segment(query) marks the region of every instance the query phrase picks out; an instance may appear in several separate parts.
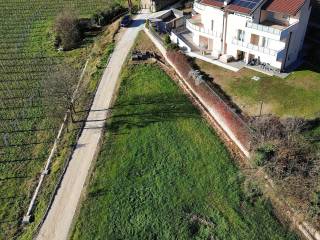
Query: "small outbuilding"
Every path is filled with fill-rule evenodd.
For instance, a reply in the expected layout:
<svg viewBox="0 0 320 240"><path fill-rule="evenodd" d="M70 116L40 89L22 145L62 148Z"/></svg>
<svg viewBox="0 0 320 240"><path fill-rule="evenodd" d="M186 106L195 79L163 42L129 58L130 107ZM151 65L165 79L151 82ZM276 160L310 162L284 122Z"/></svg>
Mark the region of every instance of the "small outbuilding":
<svg viewBox="0 0 320 240"><path fill-rule="evenodd" d="M185 24L185 18L183 12L175 9L168 9L151 14L148 19L152 25L156 30L157 31L161 33L170 33L172 29L178 28L184 26Z"/></svg>

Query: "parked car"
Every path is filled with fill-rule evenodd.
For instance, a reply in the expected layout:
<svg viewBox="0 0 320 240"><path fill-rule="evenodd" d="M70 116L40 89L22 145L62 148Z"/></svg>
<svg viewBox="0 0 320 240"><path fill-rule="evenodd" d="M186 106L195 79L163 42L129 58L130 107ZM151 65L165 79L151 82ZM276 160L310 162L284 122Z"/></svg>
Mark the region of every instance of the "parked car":
<svg viewBox="0 0 320 240"><path fill-rule="evenodd" d="M121 21L120 25L122 26L120 27L127 27L131 24L132 20L131 16L130 15L126 15L126 17L125 15Z"/></svg>

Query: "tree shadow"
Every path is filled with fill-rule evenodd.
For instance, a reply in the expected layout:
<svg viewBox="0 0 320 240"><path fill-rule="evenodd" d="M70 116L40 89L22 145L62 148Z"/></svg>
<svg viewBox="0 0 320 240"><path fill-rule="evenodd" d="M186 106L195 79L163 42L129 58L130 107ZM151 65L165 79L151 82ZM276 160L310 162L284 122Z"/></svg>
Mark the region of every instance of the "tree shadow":
<svg viewBox="0 0 320 240"><path fill-rule="evenodd" d="M132 22L127 28L133 28L138 27L144 24L145 23L145 19L133 19Z"/></svg>
<svg viewBox="0 0 320 240"><path fill-rule="evenodd" d="M320 73L320 68L319 66L315 64L310 61L308 61L303 63L297 68L293 70L296 72L307 71L317 72L315 73Z"/></svg>
<svg viewBox="0 0 320 240"><path fill-rule="evenodd" d="M174 121L178 119L186 119L197 118L199 117L197 109L185 98L185 96L178 95L174 97L168 98L163 94L154 96L150 95L151 96L135 97L130 99L130 101L122 102L114 106L113 110L116 111L112 115L110 119L110 124L106 125L111 134L116 134L123 133L123 131L129 130L135 128L143 128L149 125L157 123Z"/></svg>
<svg viewBox="0 0 320 240"><path fill-rule="evenodd" d="M42 157L36 157L38 158L34 157L36 158L26 158L9 160L3 161L1 159L0 164L13 163L29 162L32 161L39 161L45 159Z"/></svg>
<svg viewBox="0 0 320 240"><path fill-rule="evenodd" d="M106 195L108 193L108 189L99 189L93 192L91 192L88 194L88 198L96 198Z"/></svg>
<svg viewBox="0 0 320 240"><path fill-rule="evenodd" d="M6 133L10 134L19 133L36 132L43 132L53 130L57 130L57 128L52 127L50 128L34 129L26 129L22 130L24 129L18 130L5 130L7 131L0 130L0 134Z"/></svg>
<svg viewBox="0 0 320 240"><path fill-rule="evenodd" d="M26 143L14 144L2 145L1 144L0 149L11 148L18 148L23 147L36 145L47 144L51 144L54 142L52 141L42 141L40 142L36 142Z"/></svg>
<svg viewBox="0 0 320 240"><path fill-rule="evenodd" d="M6 177L0 178L0 182L11 180L22 180L30 178L30 176L9 176L11 177Z"/></svg>
<svg viewBox="0 0 320 240"><path fill-rule="evenodd" d="M13 200L19 199L23 199L27 197L24 195L13 195L15 196L1 197L0 196L0 201L4 200L5 201L15 199Z"/></svg>

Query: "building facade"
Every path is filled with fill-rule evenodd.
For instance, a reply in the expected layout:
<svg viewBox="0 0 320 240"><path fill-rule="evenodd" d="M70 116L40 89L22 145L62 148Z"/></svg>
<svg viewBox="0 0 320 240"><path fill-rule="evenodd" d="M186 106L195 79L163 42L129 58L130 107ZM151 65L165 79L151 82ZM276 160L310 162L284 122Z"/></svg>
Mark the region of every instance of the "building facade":
<svg viewBox="0 0 320 240"><path fill-rule="evenodd" d="M199 0L194 2L193 15L191 19L187 19L186 27L192 34L193 44L207 52L216 58L226 55L232 56L236 60L242 60L247 63L254 59L262 63L266 63L277 69L283 70L294 63L297 60L302 49L305 35L311 10L310 0Z"/></svg>
<svg viewBox="0 0 320 240"><path fill-rule="evenodd" d="M140 7L143 9L148 9L152 12L156 12L178 1L176 0L140 0Z"/></svg>

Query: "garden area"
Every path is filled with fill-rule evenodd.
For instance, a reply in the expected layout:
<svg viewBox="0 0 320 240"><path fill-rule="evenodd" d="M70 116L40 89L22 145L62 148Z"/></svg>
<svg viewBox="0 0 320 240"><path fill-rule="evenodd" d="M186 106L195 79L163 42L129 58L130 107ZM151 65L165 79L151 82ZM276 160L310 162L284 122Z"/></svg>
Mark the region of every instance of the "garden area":
<svg viewBox="0 0 320 240"><path fill-rule="evenodd" d="M275 217L271 206L255 185L247 184L227 149L216 134L189 100L164 71L155 64L136 64L127 66L123 71L119 95L112 110L112 114L106 125L106 132L101 151L95 164L72 236L72 239L216 239L296 239L295 235L287 230Z"/></svg>
<svg viewBox="0 0 320 240"><path fill-rule="evenodd" d="M257 116L261 114L273 114L280 117L300 117L312 119L318 116L320 111L320 69L308 64L302 66L293 72L285 79L270 76L245 68L238 72L234 72L224 69L212 64L196 59L194 62L199 69L208 75L211 80L221 88L224 92L246 115L253 116ZM255 76L261 77L257 82L251 78Z"/></svg>

